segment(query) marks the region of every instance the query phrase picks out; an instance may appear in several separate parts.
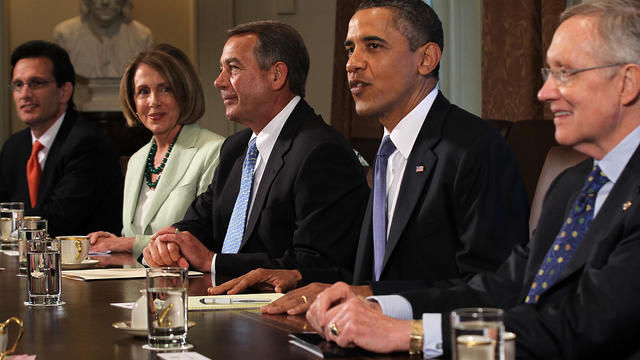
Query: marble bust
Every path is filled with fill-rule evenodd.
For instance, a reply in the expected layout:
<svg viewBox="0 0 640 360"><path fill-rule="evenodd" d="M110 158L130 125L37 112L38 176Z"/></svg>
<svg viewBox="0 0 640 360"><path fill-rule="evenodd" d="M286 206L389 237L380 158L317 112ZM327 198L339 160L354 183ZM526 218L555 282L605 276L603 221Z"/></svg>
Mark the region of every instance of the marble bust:
<svg viewBox="0 0 640 360"><path fill-rule="evenodd" d="M137 21L132 19L130 14L132 5L130 0L80 0L80 15L64 21L56 25L53 31L54 41L67 50L77 74L88 79L95 78L120 78L126 66L135 54L149 48L153 43L153 36L149 28Z"/></svg>

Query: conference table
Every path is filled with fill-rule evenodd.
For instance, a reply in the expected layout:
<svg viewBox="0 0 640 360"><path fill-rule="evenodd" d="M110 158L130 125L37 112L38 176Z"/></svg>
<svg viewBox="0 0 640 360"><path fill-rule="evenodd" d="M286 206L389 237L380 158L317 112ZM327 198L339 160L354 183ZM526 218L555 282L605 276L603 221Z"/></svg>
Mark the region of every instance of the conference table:
<svg viewBox="0 0 640 360"><path fill-rule="evenodd" d="M112 303L134 302L139 298L141 289L145 288L145 279L82 281L62 278L62 299L67 304L56 307L33 307L24 305L27 291L27 277L18 277L18 256L0 255L0 289L0 322L14 315L24 321L24 333L15 354L37 354L36 359L160 359L158 353L141 349L147 338L135 337L111 326L114 322L130 320L130 310L109 305ZM229 359L317 359L316 355L288 343L288 333L309 330L305 316L263 315L257 310L218 310L214 311L189 311L188 319L197 323L188 331L188 343L195 346L191 350L214 360ZM111 254L93 258L102 261L96 266L117 267L133 267L138 266L130 254ZM191 296L206 295L206 290L211 284L210 273L190 278L188 292ZM409 355L393 354L375 358L406 359ZM15 328L13 324L9 326L13 335Z"/></svg>

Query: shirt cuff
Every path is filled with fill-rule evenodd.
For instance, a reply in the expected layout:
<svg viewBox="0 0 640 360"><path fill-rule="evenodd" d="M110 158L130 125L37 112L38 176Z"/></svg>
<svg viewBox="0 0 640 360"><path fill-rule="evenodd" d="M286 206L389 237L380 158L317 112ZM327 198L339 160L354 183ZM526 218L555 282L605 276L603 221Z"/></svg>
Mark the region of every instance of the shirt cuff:
<svg viewBox="0 0 640 360"><path fill-rule="evenodd" d="M215 265L216 261L217 253L214 253L214 255L212 259L210 270L211 276L212 285L213 287L217 286L215 280L215 273L216 273L215 269Z"/></svg>
<svg viewBox="0 0 640 360"><path fill-rule="evenodd" d="M397 319L405 320L409 320L413 319L413 312L412 307L409 301L405 298L399 295L382 295L378 296L373 296L367 297L367 300L373 300L377 302L380 306L382 310L383 314Z"/></svg>
<svg viewBox="0 0 640 360"><path fill-rule="evenodd" d="M441 322L442 320L442 315L438 313L422 313L423 323L423 350L424 358L428 359L438 357L443 355L442 343L443 343Z"/></svg>

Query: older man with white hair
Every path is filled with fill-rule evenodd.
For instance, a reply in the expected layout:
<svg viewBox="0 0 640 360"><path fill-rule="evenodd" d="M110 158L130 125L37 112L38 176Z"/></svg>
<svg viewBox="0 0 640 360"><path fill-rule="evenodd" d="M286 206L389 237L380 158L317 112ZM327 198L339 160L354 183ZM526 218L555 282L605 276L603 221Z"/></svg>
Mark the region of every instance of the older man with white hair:
<svg viewBox="0 0 640 360"><path fill-rule="evenodd" d="M516 247L506 262L495 272L478 274L465 284L449 289L427 288L367 301L359 298L344 284L337 284L320 294L307 314L308 321L324 336L343 346L356 345L378 352L409 350L414 353L423 351L427 357L440 355L451 348L448 312L461 307L479 306L503 308L505 329L517 333L517 357L574 359L595 358L639 358L640 350L634 328L640 321L640 310L636 298L640 291L640 192L640 46L640 2L636 0L600 0L577 5L564 12L547 53L548 68L541 69L545 83L537 95L540 100L549 104L554 117L556 140L591 157L559 175L549 189L535 234L527 245ZM423 320L405 320L385 316L403 309L411 317Z"/></svg>

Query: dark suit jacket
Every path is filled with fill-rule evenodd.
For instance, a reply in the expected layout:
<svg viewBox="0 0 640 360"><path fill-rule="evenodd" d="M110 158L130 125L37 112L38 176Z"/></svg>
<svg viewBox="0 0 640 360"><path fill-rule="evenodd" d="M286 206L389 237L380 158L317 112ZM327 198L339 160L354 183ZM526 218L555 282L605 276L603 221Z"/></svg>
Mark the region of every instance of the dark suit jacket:
<svg viewBox="0 0 640 360"><path fill-rule="evenodd" d="M448 102L439 92L422 126L407 162L392 220L380 281L370 283L375 294L390 293L420 284L425 285L444 280L465 278L485 270L495 270L506 258L517 243L526 241L528 225L528 203L517 161L504 140L490 124ZM360 284L373 279L372 195L371 193L361 232L355 266L354 283Z"/></svg>
<svg viewBox="0 0 640 360"><path fill-rule="evenodd" d="M345 139L323 121L305 101L301 100L285 123L271 153L259 185L238 254L220 254L239 188L243 162L252 132L246 129L229 137L222 146L219 165L215 172L213 180L207 191L196 198L188 210L183 221L176 224L181 230L188 230L210 249L218 254L216 260L216 271L226 275L237 276L258 267L295 269L318 268L337 266L352 271L359 227L368 194L368 188L361 168L351 148Z"/></svg>
<svg viewBox="0 0 640 360"><path fill-rule="evenodd" d="M477 306L492 306L507 309L504 320L507 330L517 333L517 357L546 359L629 358L640 358L640 350L635 329L640 320L640 307L636 298L640 292L640 181L640 150L637 149L591 224L580 244L555 283L550 286L535 305L523 304L535 275L567 216L592 167L592 160L588 160L564 172L554 181L546 195L541 216L536 231L528 245L517 247L497 272L478 274L466 284L446 290L430 289L402 294L411 302L415 316L428 312L446 312L458 307ZM444 315L443 320L444 349L449 350L448 316Z"/></svg>
<svg viewBox="0 0 640 360"><path fill-rule="evenodd" d="M63 235L82 235L101 229L116 233L122 229L122 191L123 181L118 158L111 142L107 137L81 117L75 110L69 108L48 154L42 174L36 207L32 209L26 176L26 165L32 149L31 130L27 128L13 135L5 142L0 153L0 201L23 201L25 208L25 215L38 215L47 220L49 233L54 236Z"/></svg>

